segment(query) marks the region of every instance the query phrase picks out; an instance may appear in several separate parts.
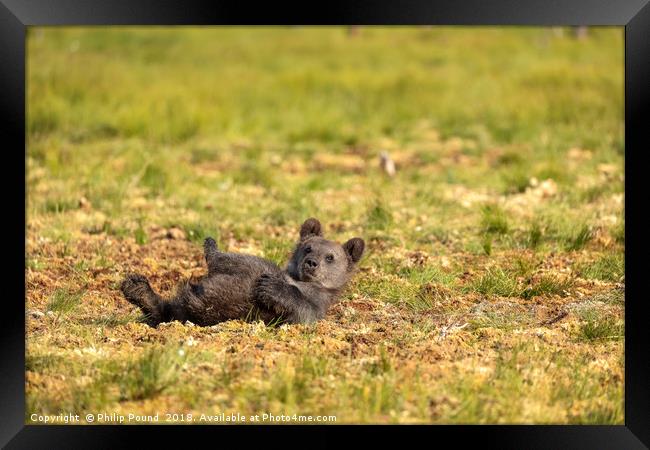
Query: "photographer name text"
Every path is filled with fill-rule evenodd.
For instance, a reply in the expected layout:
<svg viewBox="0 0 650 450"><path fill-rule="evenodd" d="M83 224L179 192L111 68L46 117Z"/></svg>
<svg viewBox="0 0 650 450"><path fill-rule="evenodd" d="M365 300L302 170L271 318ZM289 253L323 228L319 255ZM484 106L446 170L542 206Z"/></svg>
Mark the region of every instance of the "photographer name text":
<svg viewBox="0 0 650 450"><path fill-rule="evenodd" d="M336 422L337 418L333 415L314 416L310 415L288 414L274 414L268 413L249 415L237 413L202 414L170 413L145 415L141 414L98 413L94 414L90 413L86 414L63 413L56 415L46 415L33 413L29 416L32 423L53 424L98 423L124 424L129 423L166 423L170 422L179 423L236 423L288 422L309 423Z"/></svg>

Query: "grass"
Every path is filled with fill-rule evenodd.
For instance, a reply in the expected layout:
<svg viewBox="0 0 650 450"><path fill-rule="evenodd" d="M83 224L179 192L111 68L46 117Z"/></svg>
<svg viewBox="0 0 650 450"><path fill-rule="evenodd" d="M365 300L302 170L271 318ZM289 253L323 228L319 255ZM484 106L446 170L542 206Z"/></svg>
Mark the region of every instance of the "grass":
<svg viewBox="0 0 650 450"><path fill-rule="evenodd" d="M508 222L506 213L497 205L488 204L483 206L481 210L482 215L481 222L482 230L486 233L505 234L509 231Z"/></svg>
<svg viewBox="0 0 650 450"><path fill-rule="evenodd" d="M83 293L81 292L72 292L65 288L59 288L53 293L47 305L46 310L63 314L71 313L80 303Z"/></svg>
<svg viewBox="0 0 650 450"><path fill-rule="evenodd" d="M518 292L518 285L516 279L499 267L489 269L468 286L468 290L477 292L484 295L494 295L506 297L517 296Z"/></svg>
<svg viewBox="0 0 650 450"><path fill-rule="evenodd" d="M524 192L530 185L529 172L520 166L520 167L509 168L502 173L502 178L505 185L504 194L515 194Z"/></svg>
<svg viewBox="0 0 650 450"><path fill-rule="evenodd" d="M621 280L625 273L625 262L623 254L605 254L593 262L579 265L578 271L584 278L615 282Z"/></svg>
<svg viewBox="0 0 650 450"><path fill-rule="evenodd" d="M624 338L624 324L620 318L616 318L604 317L594 313L590 313L583 316L584 321L579 328L578 339L589 341L620 340Z"/></svg>
<svg viewBox="0 0 650 450"><path fill-rule="evenodd" d="M534 249L538 247L542 241L543 237L543 232L541 227L538 222L534 222L529 229L526 243L528 247Z"/></svg>
<svg viewBox="0 0 650 450"><path fill-rule="evenodd" d="M579 250L583 248L593 237L593 233L591 229L588 225L583 225L576 234L572 236L567 240L566 249L569 251Z"/></svg>
<svg viewBox="0 0 650 450"><path fill-rule="evenodd" d="M337 415L337 423L623 423L624 218L623 37L621 28L590 28L587 40L545 28L363 27L355 37L338 27L193 28L81 27L28 29L27 90L26 382L27 414L89 413L280 414ZM142 272L159 292L170 296L179 281L206 273L201 241L211 235L223 250L260 255L283 265L295 242L301 222L310 215L322 219L326 236L342 242L356 235L366 239L366 253L352 282L321 323L264 326L253 317L204 328L174 323L151 329L139 321L141 313L123 299L118 287L125 272ZM398 168L392 177L380 170L379 154L387 152Z"/></svg>
<svg viewBox="0 0 650 450"><path fill-rule="evenodd" d="M141 356L134 360L129 362L119 381L120 393L120 400L141 400L155 397L178 380L178 374L186 354L183 348L169 348L151 347Z"/></svg>
<svg viewBox="0 0 650 450"><path fill-rule="evenodd" d="M393 217L391 212L380 199L376 199L368 208L367 219L367 229L388 230L393 223Z"/></svg>
<svg viewBox="0 0 650 450"><path fill-rule="evenodd" d="M524 274L531 274L531 266L522 267L521 259L517 261L518 268L515 270L505 270L498 267L492 267L488 269L481 275L477 277L465 287L465 292L476 292L483 295L506 297L518 297L524 299L529 299L539 296L550 296L557 295L566 296L567 290L574 286L574 280L554 274L545 274L535 277L529 276L527 280L521 280L517 273L523 270Z"/></svg>
<svg viewBox="0 0 650 450"><path fill-rule="evenodd" d="M611 400L621 395L620 385L611 382L620 374L591 377L584 373L583 366L589 362L588 356L570 359L557 354L553 355L544 353L540 348L543 344L522 343L512 348L498 353L494 369L486 370L486 375L472 376L464 376L448 386L449 392L442 404L452 418L453 423L474 423L478 417L480 423L511 422L532 410L536 411L540 423L550 424L557 423L558 417L562 417L562 422L575 424L594 423L613 424L618 423L622 418L622 410L618 408L611 408ZM577 413L582 402L597 396L602 406L594 409L586 416ZM542 370L549 374L549 378L562 381L554 384L534 376L535 370ZM499 394L508 396L511 403L507 404L491 400ZM549 402L539 401L531 401L531 397L538 399L553 399ZM541 354L541 359L533 356ZM602 384L609 386L603 390ZM537 345L538 351L534 350Z"/></svg>
<svg viewBox="0 0 650 450"><path fill-rule="evenodd" d="M574 286L574 282L572 279L555 275L544 275L524 289L520 294L522 298L529 299L538 296L546 296L557 295L566 296L567 290Z"/></svg>

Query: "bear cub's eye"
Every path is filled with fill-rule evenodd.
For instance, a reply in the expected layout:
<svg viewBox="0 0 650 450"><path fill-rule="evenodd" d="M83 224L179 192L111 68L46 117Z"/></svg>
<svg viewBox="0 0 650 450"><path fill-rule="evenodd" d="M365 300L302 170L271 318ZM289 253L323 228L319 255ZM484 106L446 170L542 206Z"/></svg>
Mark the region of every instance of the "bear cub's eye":
<svg viewBox="0 0 650 450"><path fill-rule="evenodd" d="M311 247L307 247L304 249L304 253L309 254L307 253L311 253L312 250Z"/></svg>
<svg viewBox="0 0 650 450"><path fill-rule="evenodd" d="M334 259L333 255L330 254L326 256L326 261L332 263Z"/></svg>

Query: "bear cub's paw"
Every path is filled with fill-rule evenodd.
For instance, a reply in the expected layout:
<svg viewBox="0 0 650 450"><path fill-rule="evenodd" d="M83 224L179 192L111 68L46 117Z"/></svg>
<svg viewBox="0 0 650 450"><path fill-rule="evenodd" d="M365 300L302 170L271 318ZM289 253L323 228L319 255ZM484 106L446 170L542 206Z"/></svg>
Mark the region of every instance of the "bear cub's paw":
<svg viewBox="0 0 650 450"><path fill-rule="evenodd" d="M144 294L151 290L148 280L142 275L134 273L126 276L126 278L121 282L120 288L126 299L131 303L142 308L142 303Z"/></svg>
<svg viewBox="0 0 650 450"><path fill-rule="evenodd" d="M284 281L278 277L270 274L262 274L257 280L255 284L254 292L256 297L263 302L271 298L281 292L284 284Z"/></svg>

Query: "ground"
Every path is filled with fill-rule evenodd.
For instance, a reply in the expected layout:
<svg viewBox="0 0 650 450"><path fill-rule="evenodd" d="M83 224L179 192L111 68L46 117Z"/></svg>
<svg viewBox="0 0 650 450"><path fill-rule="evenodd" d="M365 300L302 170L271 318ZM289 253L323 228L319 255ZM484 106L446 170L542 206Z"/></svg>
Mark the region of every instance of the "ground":
<svg viewBox="0 0 650 450"><path fill-rule="evenodd" d="M583 38L567 28L362 28L355 34L344 28L103 28L30 28L28 35L28 103L26 285L26 423L32 414L89 413L160 415L180 422L206 414L336 415L336 423L561 423L620 424L624 423L624 223L623 28L594 28ZM145 273L156 290L170 296L177 282L205 272L201 243L212 235L224 250L251 253L284 263L296 239L300 223L309 216L319 217L332 240L364 236L368 250L352 283L324 320L313 325L265 326L259 322L232 321L205 328L175 322L150 329L117 289L125 272ZM379 154L386 151L397 167L392 178L379 167Z"/></svg>

